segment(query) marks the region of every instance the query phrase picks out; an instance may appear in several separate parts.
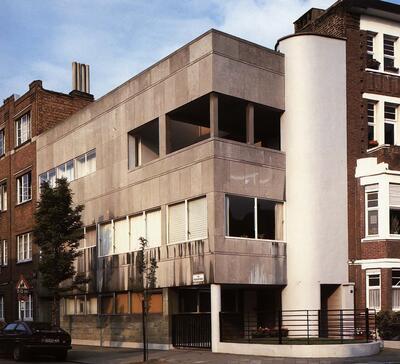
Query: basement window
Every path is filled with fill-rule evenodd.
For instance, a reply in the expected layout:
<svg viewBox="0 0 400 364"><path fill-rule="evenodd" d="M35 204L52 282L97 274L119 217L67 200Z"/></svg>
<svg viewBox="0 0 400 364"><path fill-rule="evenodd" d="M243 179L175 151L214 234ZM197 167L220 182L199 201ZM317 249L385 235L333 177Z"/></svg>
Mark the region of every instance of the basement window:
<svg viewBox="0 0 400 364"><path fill-rule="evenodd" d="M171 153L204 140L210 137L210 114L209 95L205 95L171 112L167 116L167 153Z"/></svg>
<svg viewBox="0 0 400 364"><path fill-rule="evenodd" d="M283 240L283 203L271 200L230 195L226 197L226 236L233 237L253 239L272 240Z"/></svg>
<svg viewBox="0 0 400 364"><path fill-rule="evenodd" d="M159 120L155 119L129 132L128 137L128 166L130 170L143 165L155 159L159 158Z"/></svg>

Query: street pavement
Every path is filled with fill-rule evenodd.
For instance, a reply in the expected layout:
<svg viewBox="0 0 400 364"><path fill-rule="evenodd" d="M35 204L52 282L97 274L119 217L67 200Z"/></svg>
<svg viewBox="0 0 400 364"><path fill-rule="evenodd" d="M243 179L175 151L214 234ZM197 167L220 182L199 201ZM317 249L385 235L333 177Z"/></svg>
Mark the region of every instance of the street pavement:
<svg viewBox="0 0 400 364"><path fill-rule="evenodd" d="M268 364L272 363L285 364L326 364L349 363L357 364L372 363L400 364L400 350L392 349L384 349L380 354L370 357L347 359L305 359L273 358L253 356L222 354L216 354L209 351L189 350L150 351L148 364L165 364L169 363L186 364L201 364L205 363L218 364ZM142 354L141 350L116 348L103 348L83 346L75 346L70 352L66 364L70 363L81 364L130 364L142 362ZM43 363L50 364L57 363L54 359L42 357L40 358L31 358L24 363L33 363L38 364ZM0 356L0 364L4 364L15 363L10 357L4 356Z"/></svg>

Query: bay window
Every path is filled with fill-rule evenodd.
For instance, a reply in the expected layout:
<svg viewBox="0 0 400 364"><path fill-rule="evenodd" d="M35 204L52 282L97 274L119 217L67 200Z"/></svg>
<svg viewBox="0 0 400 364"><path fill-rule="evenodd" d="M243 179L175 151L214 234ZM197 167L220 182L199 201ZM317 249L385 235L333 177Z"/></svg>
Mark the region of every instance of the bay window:
<svg viewBox="0 0 400 364"><path fill-rule="evenodd" d="M226 235L229 237L238 237L243 238L271 240L283 240L283 203L271 200L256 198L228 195L226 198Z"/></svg>
<svg viewBox="0 0 400 364"><path fill-rule="evenodd" d="M376 185L366 186L366 235L369 236L378 235L379 231L379 227L378 220L379 215L378 196L379 194L377 188L379 187Z"/></svg>

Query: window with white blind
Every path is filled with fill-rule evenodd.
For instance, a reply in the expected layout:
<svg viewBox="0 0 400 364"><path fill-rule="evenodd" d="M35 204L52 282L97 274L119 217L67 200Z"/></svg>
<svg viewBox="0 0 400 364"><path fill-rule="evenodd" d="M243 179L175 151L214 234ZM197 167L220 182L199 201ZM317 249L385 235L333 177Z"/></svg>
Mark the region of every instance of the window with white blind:
<svg viewBox="0 0 400 364"><path fill-rule="evenodd" d="M15 122L16 144L16 146L19 146L28 141L31 137L31 126L30 113L27 113L21 117Z"/></svg>
<svg viewBox="0 0 400 364"><path fill-rule="evenodd" d="M152 248L157 247L161 245L161 209L146 211L140 214L130 217L131 250L132 251L139 250L141 246L139 238L144 237L147 241L147 248Z"/></svg>
<svg viewBox="0 0 400 364"><path fill-rule="evenodd" d="M366 288L367 308L372 309L380 310L381 306L381 279L380 272L367 272L366 279Z"/></svg>
<svg viewBox="0 0 400 364"><path fill-rule="evenodd" d="M1 129L0 132L0 157L5 154L5 129Z"/></svg>
<svg viewBox="0 0 400 364"><path fill-rule="evenodd" d="M101 256L105 256L113 254L113 231L112 224L111 222L99 225L99 247L100 251L99 254Z"/></svg>
<svg viewBox="0 0 400 364"><path fill-rule="evenodd" d="M6 211L7 209L7 184L5 181L0 183L0 212L2 211Z"/></svg>
<svg viewBox="0 0 400 364"><path fill-rule="evenodd" d="M400 269L392 269L392 309L395 310L400 310Z"/></svg>
<svg viewBox="0 0 400 364"><path fill-rule="evenodd" d="M7 266L8 264L8 245L6 240L0 240L0 266Z"/></svg>
<svg viewBox="0 0 400 364"><path fill-rule="evenodd" d="M399 235L400 233L400 184L389 184L389 204L390 208L389 209L390 213L389 216L390 230L390 234Z"/></svg>
<svg viewBox="0 0 400 364"><path fill-rule="evenodd" d="M70 182L74 180L74 162L75 161L71 160L64 163L57 167L57 178L66 178L68 182Z"/></svg>
<svg viewBox="0 0 400 364"><path fill-rule="evenodd" d="M76 158L76 178L78 178L83 177L96 171L96 150L94 149Z"/></svg>
<svg viewBox="0 0 400 364"><path fill-rule="evenodd" d="M365 199L366 213L366 235L371 236L378 235L379 230L378 221L379 212L378 199L379 194L378 191L378 184L374 185L370 185L365 187L366 195Z"/></svg>
<svg viewBox="0 0 400 364"><path fill-rule="evenodd" d="M176 204L168 206L168 244L206 239L207 239L208 235L207 208L207 202L206 197L201 197Z"/></svg>
<svg viewBox="0 0 400 364"><path fill-rule="evenodd" d="M31 261L32 259L32 234L30 233L26 233L17 236L17 262L22 262Z"/></svg>
<svg viewBox="0 0 400 364"><path fill-rule="evenodd" d="M140 249L140 243L139 238L143 237L145 238L146 237L146 233L145 218L143 214L143 213L130 217L130 230L131 242L130 249L131 251L135 251Z"/></svg>
<svg viewBox="0 0 400 364"><path fill-rule="evenodd" d="M32 187L31 172L29 172L17 178L17 204L20 204L28 201L32 199Z"/></svg>
<svg viewBox="0 0 400 364"><path fill-rule="evenodd" d="M39 185L41 186L43 182L48 182L50 187L54 188L56 185L56 169L52 169L44 173L39 176Z"/></svg>
<svg viewBox="0 0 400 364"><path fill-rule="evenodd" d="M113 254L119 254L129 252L130 248L129 243L129 220L125 218L123 219L114 221L114 231Z"/></svg>

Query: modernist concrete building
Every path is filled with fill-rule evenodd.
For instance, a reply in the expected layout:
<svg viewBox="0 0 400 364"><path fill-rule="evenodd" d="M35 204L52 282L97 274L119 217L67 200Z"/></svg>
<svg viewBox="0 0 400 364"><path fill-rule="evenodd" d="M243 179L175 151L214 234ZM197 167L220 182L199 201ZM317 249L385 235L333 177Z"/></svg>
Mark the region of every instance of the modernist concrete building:
<svg viewBox="0 0 400 364"><path fill-rule="evenodd" d="M220 313L240 316L240 321L228 320L232 329L243 324L242 315L246 312L248 336L261 325L275 325L276 312L283 310L353 309L353 288L348 279L346 124L346 42L342 39L317 35L301 35L281 40L277 52L217 31L211 30L149 68L39 137L37 143L39 181L49 179L59 168L67 169L76 202L85 204L84 219L86 237L81 246L83 254L77 263L78 271L92 277L84 292L75 292L63 300L62 324L71 332L75 342L84 344L141 346L141 307L136 263L139 237L144 236L149 242L148 254L158 259L157 290L152 297L149 332L152 347L169 348L177 330L184 331L192 322L176 320L180 315L196 313L196 320L204 316L204 331L211 331L213 351L234 351L236 344L221 342ZM329 67L333 71L328 77L325 70ZM329 225L325 213L329 208ZM256 312L265 311L262 317Z"/></svg>
<svg viewBox="0 0 400 364"><path fill-rule="evenodd" d="M343 0L336 3L326 10L312 9L295 22L296 33L310 32L346 38L347 104L347 167L349 259L350 280L356 283L355 303L357 307L367 307L379 310L400 310L400 304L400 219L399 182L400 158L399 110L400 100L400 79L399 75L400 57L399 39L400 33L400 6L382 1L351 1Z"/></svg>
<svg viewBox="0 0 400 364"><path fill-rule="evenodd" d="M40 286L37 269L38 259L38 250L33 241L31 233L34 221L33 214L35 210L37 198L36 157L36 142L38 135L49 129L89 103L93 100L92 96L75 90L69 94L65 94L44 89L41 81L34 81L29 86L29 90L21 96L13 95L6 99L0 109L0 320L9 322L18 319L31 319L44 320L49 318L49 306L47 302L46 293Z"/></svg>

